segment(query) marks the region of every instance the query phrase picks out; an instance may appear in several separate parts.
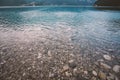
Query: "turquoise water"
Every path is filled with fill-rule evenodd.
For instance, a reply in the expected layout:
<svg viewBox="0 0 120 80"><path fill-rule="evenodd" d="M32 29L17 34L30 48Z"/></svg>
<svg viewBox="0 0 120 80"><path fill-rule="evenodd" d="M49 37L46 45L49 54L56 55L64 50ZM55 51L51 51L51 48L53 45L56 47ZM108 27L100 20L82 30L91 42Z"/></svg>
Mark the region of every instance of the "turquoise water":
<svg viewBox="0 0 120 80"><path fill-rule="evenodd" d="M92 7L21 7L17 8L0 8L0 30L2 31L3 28L12 28L16 30L22 28L24 29L24 26L33 27L35 27L32 25L35 25L41 27L41 25L45 28L50 28L53 30L61 25L63 26L61 27L65 27L69 28L74 29L74 30L71 37L70 38L73 43L78 45L83 49L91 49L109 51L109 49L112 49L114 53L119 54L120 52L120 11L114 10L98 10ZM0 36L2 36L1 34Z"/></svg>

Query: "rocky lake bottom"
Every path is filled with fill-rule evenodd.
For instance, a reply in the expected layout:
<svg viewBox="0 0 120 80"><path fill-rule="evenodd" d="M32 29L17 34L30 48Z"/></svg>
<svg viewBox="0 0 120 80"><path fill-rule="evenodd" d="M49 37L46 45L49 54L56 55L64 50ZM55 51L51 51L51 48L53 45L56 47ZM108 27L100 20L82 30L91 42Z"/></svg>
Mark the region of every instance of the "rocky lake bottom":
<svg viewBox="0 0 120 80"><path fill-rule="evenodd" d="M95 12L97 13L90 12L84 13L83 12L84 16L80 16L83 14L77 12L73 13L66 11L68 12L56 12L60 15L56 14L53 10L52 15L53 13L52 19L51 18L46 17L49 14L43 14L42 16L42 20L45 17L48 19L47 23L42 23L28 24L25 22L26 24L18 24L16 23L18 27L17 27L11 23L15 23L15 22L14 20L13 22L11 17L3 18L3 14L1 15L2 10L0 13L0 69L0 80L120 80L120 30L120 17L115 17L111 19L107 18L105 18L105 14L108 11L104 12ZM26 17L24 18L28 20L26 21L30 21L34 19L38 22L38 18L34 18L40 13L37 12L33 14L34 16L31 15L31 17L27 14L31 13L25 13L23 12L19 14L23 14L30 17ZM95 16L99 13L102 17L104 14L104 19L100 18L99 16L95 17L93 15L94 19L92 22L90 17L94 14ZM53 19L55 16L53 15L57 15L60 19L56 19L56 23ZM85 19L89 20L81 23L81 19L80 18ZM80 20L80 24L72 24L72 22L74 23L79 22L78 18ZM114 12L112 13L118 15L120 13ZM21 22L25 21L18 17L19 16L15 17L21 19ZM48 23L52 20L53 20L53 23ZM13 15L13 12L9 15L9 16ZM109 16L113 15L110 12ZM66 21L66 17L67 15L68 19ZM60 21L61 19L64 20L65 21ZM14 14L18 14L19 13L14 13ZM11 21L9 21L9 18L10 18ZM8 16L7 13L5 14ZM33 17L32 19L30 18ZM75 17L73 18L70 17ZM76 27L74 26L77 25Z"/></svg>

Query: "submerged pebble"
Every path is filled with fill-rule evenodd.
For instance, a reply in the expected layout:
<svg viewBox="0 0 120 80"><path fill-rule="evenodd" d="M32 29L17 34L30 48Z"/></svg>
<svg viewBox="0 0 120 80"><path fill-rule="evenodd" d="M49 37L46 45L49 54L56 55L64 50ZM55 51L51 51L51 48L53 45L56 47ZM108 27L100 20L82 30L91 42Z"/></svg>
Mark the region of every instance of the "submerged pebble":
<svg viewBox="0 0 120 80"><path fill-rule="evenodd" d="M98 74L99 78L102 80L106 80L106 74L104 72L100 71Z"/></svg>
<svg viewBox="0 0 120 80"><path fill-rule="evenodd" d="M96 71L92 71L92 74L95 76L97 76L97 72Z"/></svg>
<svg viewBox="0 0 120 80"><path fill-rule="evenodd" d="M107 64L101 62L100 64L102 68L103 67L105 69L112 69L110 68L112 67Z"/></svg>
<svg viewBox="0 0 120 80"><path fill-rule="evenodd" d="M103 55L104 59L109 60L109 61L113 59L108 55Z"/></svg>
<svg viewBox="0 0 120 80"><path fill-rule="evenodd" d="M120 66L118 65L116 65L113 67L113 71L117 73L120 72Z"/></svg>

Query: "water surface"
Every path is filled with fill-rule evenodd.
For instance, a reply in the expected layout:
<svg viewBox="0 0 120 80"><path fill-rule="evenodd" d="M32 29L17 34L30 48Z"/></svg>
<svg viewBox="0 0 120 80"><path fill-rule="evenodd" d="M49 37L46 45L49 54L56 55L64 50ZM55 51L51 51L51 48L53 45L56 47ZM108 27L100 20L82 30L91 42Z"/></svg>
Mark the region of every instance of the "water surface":
<svg viewBox="0 0 120 80"><path fill-rule="evenodd" d="M14 40L17 38L13 36L16 36L24 37L24 33L23 36L20 36L21 33L20 30L36 30L33 32L39 32L39 28L49 29L52 32L53 32L56 30L60 31L59 30L60 27L62 32L63 31L66 29L66 31L64 32L59 33L55 35L52 33L51 34L55 36L51 38L55 38L58 35L63 35L67 33L66 37L67 36L69 36L69 40L75 44L79 45L82 50L86 49L90 49L93 51L99 50L108 51L112 49L114 52L114 54L119 54L120 50L120 11L110 10L98 10L92 7L21 7L17 8L0 8L0 32L3 34L0 34L1 42L2 40L6 41L5 40L9 42L9 38ZM31 35L42 35L39 33L31 33ZM30 36L30 33L28 33L31 38L35 38ZM66 36L62 36L61 39L63 38ZM15 33L11 33L12 32L14 32L15 30ZM7 38L3 37L6 36L7 36ZM12 30L10 33L10 31L12 28ZM45 33L42 34L46 34L46 31ZM71 32L68 31L72 30L71 31ZM20 32L19 33L19 34L16 33ZM6 34L3 33L5 32Z"/></svg>

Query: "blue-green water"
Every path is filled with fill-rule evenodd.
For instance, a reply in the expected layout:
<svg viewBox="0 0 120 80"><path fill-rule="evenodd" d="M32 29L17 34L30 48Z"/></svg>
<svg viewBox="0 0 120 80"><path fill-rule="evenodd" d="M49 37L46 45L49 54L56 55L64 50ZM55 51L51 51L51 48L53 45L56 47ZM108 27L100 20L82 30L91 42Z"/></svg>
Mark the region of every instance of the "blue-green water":
<svg viewBox="0 0 120 80"><path fill-rule="evenodd" d="M35 27L32 25L35 25L41 27L41 25L45 27L43 28L50 28L54 30L54 29L60 27L58 26L62 25L62 27L74 29L73 33L71 33L72 35L70 38L74 44L76 44L80 46L81 48L86 49L98 49L102 50L107 51L110 49L111 49L115 52L113 53L119 54L120 52L120 11L114 10L98 10L92 7L26 7L22 8L22 7L20 8L0 8L0 30L2 31L3 28L12 28L16 30L19 28L23 28L24 30L24 26L33 27ZM0 36L2 36L1 34ZM17 36L19 36L18 34Z"/></svg>

